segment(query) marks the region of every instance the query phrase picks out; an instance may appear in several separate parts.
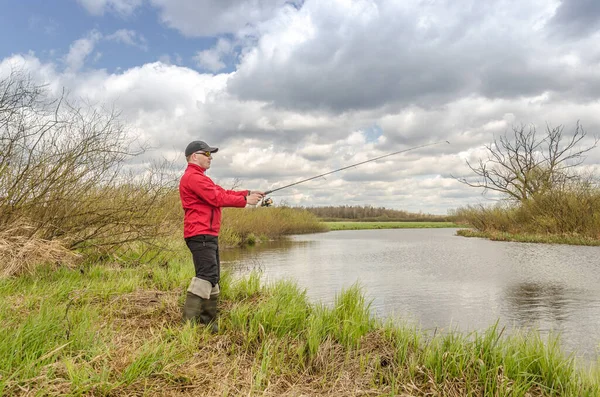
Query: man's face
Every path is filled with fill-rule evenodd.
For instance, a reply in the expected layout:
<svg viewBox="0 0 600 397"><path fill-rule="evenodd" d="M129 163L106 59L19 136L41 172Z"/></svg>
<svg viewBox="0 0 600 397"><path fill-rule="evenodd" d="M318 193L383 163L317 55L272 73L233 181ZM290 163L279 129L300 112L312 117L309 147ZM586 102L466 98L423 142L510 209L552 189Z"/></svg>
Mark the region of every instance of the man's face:
<svg viewBox="0 0 600 397"><path fill-rule="evenodd" d="M193 156L196 164L205 169L209 169L211 164L212 158L212 154L209 152L198 151L200 152L196 152L191 156Z"/></svg>

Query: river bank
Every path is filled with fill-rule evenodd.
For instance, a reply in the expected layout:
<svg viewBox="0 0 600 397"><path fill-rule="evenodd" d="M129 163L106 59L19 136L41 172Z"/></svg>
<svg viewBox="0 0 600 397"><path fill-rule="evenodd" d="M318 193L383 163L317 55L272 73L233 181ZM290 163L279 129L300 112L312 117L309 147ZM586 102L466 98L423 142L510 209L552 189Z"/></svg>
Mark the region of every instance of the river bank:
<svg viewBox="0 0 600 397"><path fill-rule="evenodd" d="M278 395L419 395L432 394L453 396L474 395L543 395L594 396L600 394L600 376L596 369L587 374L577 368L574 361L565 357L553 339L546 345L535 332L506 336L503 330L495 327L473 334L432 334L374 319L359 288L351 287L339 293L332 305L324 306L309 302L304 292L293 282L281 281L265 285L255 273L236 280L231 274L225 274L222 283L220 334L211 336L200 327L180 324L181 306L191 272L186 253L178 249L178 254L162 265L94 264L73 270L40 268L34 274L0 281L0 331L4 336L0 344L0 395L50 395Z"/></svg>
<svg viewBox="0 0 600 397"><path fill-rule="evenodd" d="M505 241L531 243L556 244L576 245L587 246L600 246L600 239L577 235L573 234L569 235L547 234L525 233L519 234L495 231L480 231L469 229L462 229L457 231L457 235L465 237L474 237L485 238L494 241Z"/></svg>
<svg viewBox="0 0 600 397"><path fill-rule="evenodd" d="M338 221L334 222L323 222L330 231L345 230L359 230L382 229L392 229L415 228L455 228L460 226L452 222L385 222L381 221L377 222L365 222L343 221Z"/></svg>
<svg viewBox="0 0 600 397"><path fill-rule="evenodd" d="M574 234L561 234L521 233L511 233L496 231L480 231L472 229L461 229L457 231L457 236L485 238L494 241L503 241L550 244L560 244L590 246L600 246L600 239L593 238ZM321 222L326 226L329 231L350 230L400 229L409 228L460 228L465 226L452 222L363 222L341 221L333 222Z"/></svg>

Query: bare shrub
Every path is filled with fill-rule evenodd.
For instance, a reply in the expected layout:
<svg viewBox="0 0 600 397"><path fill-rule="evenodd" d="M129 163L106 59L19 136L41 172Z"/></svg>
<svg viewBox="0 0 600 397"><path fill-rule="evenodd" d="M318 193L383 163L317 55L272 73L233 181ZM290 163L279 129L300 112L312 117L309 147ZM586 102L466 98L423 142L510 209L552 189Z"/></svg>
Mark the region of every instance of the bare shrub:
<svg viewBox="0 0 600 397"><path fill-rule="evenodd" d="M89 246L99 247L109 251L132 241L154 242L165 233L166 214L164 208L166 197L174 188L175 182L162 163L149 167L143 165L133 170L131 160L145 152L148 147L133 138L115 109L79 101L71 101L65 93L54 99L42 86L34 84L22 73L16 71L0 81L0 229L14 229L16 225L29 225L19 229L18 236L38 241L60 241L61 245L72 249Z"/></svg>
<svg viewBox="0 0 600 397"><path fill-rule="evenodd" d="M523 203L521 210L531 220L528 224L528 228L531 232L542 233L579 235L594 238L600 238L600 190L582 185L575 185L561 191L551 191Z"/></svg>
<svg viewBox="0 0 600 397"><path fill-rule="evenodd" d="M452 220L448 217L421 213L412 213L401 210L388 209L383 207L374 207L369 205L361 206L356 206L340 205L338 206L300 207L314 214L322 220L327 221L352 220L371 221L438 221L443 222Z"/></svg>

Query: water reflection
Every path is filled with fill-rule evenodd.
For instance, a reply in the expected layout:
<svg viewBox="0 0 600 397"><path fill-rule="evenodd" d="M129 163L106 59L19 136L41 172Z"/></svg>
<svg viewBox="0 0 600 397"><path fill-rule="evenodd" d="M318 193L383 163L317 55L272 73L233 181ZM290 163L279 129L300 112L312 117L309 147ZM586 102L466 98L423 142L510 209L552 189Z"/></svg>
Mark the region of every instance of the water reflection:
<svg viewBox="0 0 600 397"><path fill-rule="evenodd" d="M519 325L526 326L539 323L543 320L550 321L559 326L568 319L568 313L572 310L568 307L576 303L572 296L577 296L578 292L570 290L563 285L550 283L545 283L523 282L506 288L506 301L509 307L508 310L511 315L517 321Z"/></svg>
<svg viewBox="0 0 600 397"><path fill-rule="evenodd" d="M241 260L246 260L249 258L257 258L268 253L281 253L289 251L292 248L305 247L318 244L318 241L297 241L288 237L288 239L284 239L268 241L254 246L248 246L237 249L222 250L220 254L221 261L226 267L228 263L232 267L239 265Z"/></svg>
<svg viewBox="0 0 600 397"><path fill-rule="evenodd" d="M455 229L399 229L383 230L344 231L300 236L247 249L223 252L223 265L243 272L261 268L266 279L292 278L306 291L310 299L329 304L342 289L359 282L376 315L413 322L425 329L455 328L467 331L485 329L497 321L503 326L535 327L543 332L560 332L565 349L595 360L600 340L600 247L584 247L497 242L455 236Z"/></svg>

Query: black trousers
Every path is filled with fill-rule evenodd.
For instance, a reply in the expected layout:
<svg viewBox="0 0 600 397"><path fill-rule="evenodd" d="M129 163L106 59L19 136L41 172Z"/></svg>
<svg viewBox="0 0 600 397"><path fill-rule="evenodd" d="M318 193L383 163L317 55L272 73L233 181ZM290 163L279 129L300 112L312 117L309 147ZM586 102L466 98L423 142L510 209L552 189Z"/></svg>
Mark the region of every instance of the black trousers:
<svg viewBox="0 0 600 397"><path fill-rule="evenodd" d="M186 243L192 254L195 269L196 277L211 282L213 287L220 281L220 264L218 242L218 237L210 235L196 235L185 239Z"/></svg>

